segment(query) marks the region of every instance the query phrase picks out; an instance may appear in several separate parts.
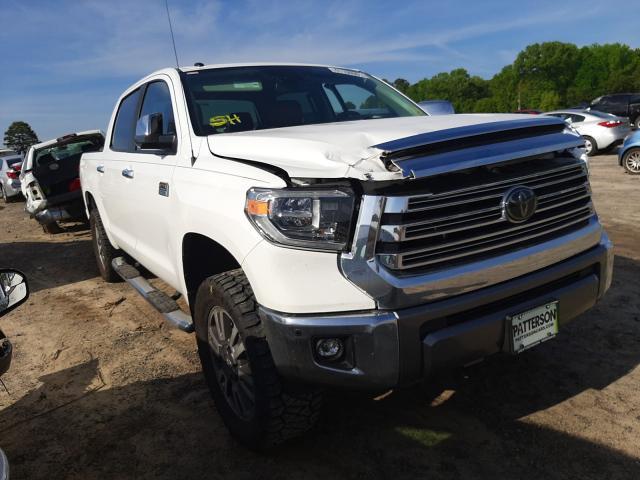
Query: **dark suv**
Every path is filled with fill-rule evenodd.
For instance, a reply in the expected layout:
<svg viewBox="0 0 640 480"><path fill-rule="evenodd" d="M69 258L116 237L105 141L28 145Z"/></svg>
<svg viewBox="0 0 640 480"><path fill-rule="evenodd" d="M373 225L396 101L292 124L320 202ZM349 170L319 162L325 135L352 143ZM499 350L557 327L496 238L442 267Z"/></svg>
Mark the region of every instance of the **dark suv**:
<svg viewBox="0 0 640 480"><path fill-rule="evenodd" d="M623 93L619 94L604 95L593 100L590 105L591 109L609 113L623 117L628 117L631 124L635 129L640 129L640 93Z"/></svg>

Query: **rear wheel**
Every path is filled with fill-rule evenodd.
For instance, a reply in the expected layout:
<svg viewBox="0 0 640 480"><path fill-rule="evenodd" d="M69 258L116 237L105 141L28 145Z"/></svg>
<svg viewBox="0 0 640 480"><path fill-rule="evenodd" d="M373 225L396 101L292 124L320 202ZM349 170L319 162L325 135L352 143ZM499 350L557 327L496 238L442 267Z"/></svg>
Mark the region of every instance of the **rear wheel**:
<svg viewBox="0 0 640 480"><path fill-rule="evenodd" d="M122 255L121 251L114 248L111 244L108 238L97 208L95 208L91 211L90 218L90 227L92 234L92 241L94 253L101 277L107 282L112 283L120 281L120 278L113 268L111 263L114 258Z"/></svg>
<svg viewBox="0 0 640 480"><path fill-rule="evenodd" d="M317 422L322 402L321 393L313 387L289 385L278 375L261 322L251 287L242 270L239 269L210 277L201 284L197 293L194 312L198 349L205 377L220 415L233 436L250 448L259 449L275 445L306 432Z"/></svg>
<svg viewBox="0 0 640 480"><path fill-rule="evenodd" d="M591 155L596 155L598 151L598 147L596 141L592 137L588 136L584 136L583 138L585 142L585 153L588 155L593 156Z"/></svg>
<svg viewBox="0 0 640 480"><path fill-rule="evenodd" d="M635 129L640 129L640 116L638 116L635 120L633 126L634 124Z"/></svg>
<svg viewBox="0 0 640 480"><path fill-rule="evenodd" d="M0 195L5 203L9 203L10 200L9 199L3 186L0 183Z"/></svg>
<svg viewBox="0 0 640 480"><path fill-rule="evenodd" d="M640 148L632 148L623 155L622 164L626 171L631 174L636 175L640 174Z"/></svg>

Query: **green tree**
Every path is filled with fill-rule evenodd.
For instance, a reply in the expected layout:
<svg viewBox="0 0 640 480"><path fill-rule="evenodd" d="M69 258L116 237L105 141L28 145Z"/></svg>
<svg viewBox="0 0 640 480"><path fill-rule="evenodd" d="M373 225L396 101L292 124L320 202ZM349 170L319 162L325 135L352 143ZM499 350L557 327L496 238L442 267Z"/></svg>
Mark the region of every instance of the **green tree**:
<svg viewBox="0 0 640 480"><path fill-rule="evenodd" d="M411 86L407 90L407 94L416 101L420 101L430 99L442 99L450 101L454 106L457 112L468 112L473 111L476 101L489 95L489 82L477 76L471 76L464 68L460 68L447 72L440 73L428 79L424 79Z"/></svg>
<svg viewBox="0 0 640 480"><path fill-rule="evenodd" d="M410 82L403 78L397 78L393 83L392 85L398 90L403 93L406 93L408 89L410 86Z"/></svg>
<svg viewBox="0 0 640 480"><path fill-rule="evenodd" d="M4 144L11 149L18 153L23 154L27 151L29 147L39 142L38 138L36 134L28 123L21 121L15 121L9 126L4 135Z"/></svg>

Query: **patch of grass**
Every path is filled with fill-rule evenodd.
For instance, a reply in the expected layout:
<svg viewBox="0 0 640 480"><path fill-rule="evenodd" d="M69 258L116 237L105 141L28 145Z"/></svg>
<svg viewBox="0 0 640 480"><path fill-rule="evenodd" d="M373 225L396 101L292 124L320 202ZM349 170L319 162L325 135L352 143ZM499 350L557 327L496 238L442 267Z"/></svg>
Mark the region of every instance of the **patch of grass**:
<svg viewBox="0 0 640 480"><path fill-rule="evenodd" d="M425 446L430 448L435 446L451 437L451 433L447 432L437 431L425 428L401 427L397 427L395 429L398 433L418 442Z"/></svg>

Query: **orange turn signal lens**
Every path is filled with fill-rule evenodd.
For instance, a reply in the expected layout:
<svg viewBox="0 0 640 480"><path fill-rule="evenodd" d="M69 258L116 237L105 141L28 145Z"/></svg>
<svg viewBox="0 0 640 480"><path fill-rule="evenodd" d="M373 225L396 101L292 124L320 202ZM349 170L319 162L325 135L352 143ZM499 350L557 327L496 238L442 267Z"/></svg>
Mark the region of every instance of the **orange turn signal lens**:
<svg viewBox="0 0 640 480"><path fill-rule="evenodd" d="M269 209L269 203L268 201L252 199L248 199L246 205L246 210L249 215L256 216L264 216L268 215Z"/></svg>

